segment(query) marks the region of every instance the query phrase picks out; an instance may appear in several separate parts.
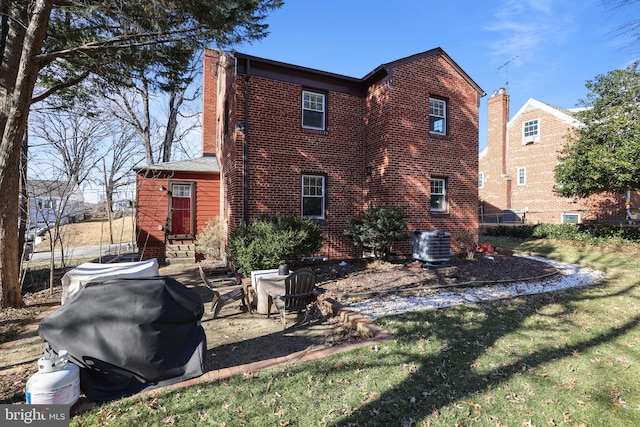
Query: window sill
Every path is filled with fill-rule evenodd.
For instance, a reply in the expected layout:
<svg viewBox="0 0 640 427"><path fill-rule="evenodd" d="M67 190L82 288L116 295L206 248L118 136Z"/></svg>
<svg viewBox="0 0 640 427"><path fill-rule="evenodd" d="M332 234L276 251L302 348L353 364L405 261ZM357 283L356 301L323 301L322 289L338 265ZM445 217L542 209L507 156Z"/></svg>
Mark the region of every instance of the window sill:
<svg viewBox="0 0 640 427"><path fill-rule="evenodd" d="M316 217L306 216L302 216L302 219L309 220L311 220L319 222L325 221L327 219L324 217Z"/></svg>
<svg viewBox="0 0 640 427"><path fill-rule="evenodd" d="M450 135L446 134L442 134L438 133L429 132L429 136L430 138L447 140L451 139Z"/></svg>
<svg viewBox="0 0 640 427"><path fill-rule="evenodd" d="M320 135L328 135L329 132L325 129L325 130L318 129L306 128L302 127L304 128L301 128L302 132L311 134Z"/></svg>

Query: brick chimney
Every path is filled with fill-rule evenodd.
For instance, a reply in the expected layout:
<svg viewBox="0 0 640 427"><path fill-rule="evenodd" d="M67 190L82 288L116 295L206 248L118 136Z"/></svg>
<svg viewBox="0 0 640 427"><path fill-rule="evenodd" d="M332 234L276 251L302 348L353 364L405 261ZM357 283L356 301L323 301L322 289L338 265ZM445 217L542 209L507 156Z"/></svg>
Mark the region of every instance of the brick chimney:
<svg viewBox="0 0 640 427"><path fill-rule="evenodd" d="M504 175L507 172L506 165L507 123L509 119L509 96L503 87L488 100L488 143L490 154L495 155L500 152L500 173Z"/></svg>
<svg viewBox="0 0 640 427"><path fill-rule="evenodd" d="M202 155L216 153L217 117L218 91L217 84L217 69L220 58L219 52L211 49L205 49L203 64L203 84L202 129Z"/></svg>
<svg viewBox="0 0 640 427"><path fill-rule="evenodd" d="M202 118L202 154L216 154L226 134L230 132L229 128L233 126L232 132L235 132L235 124L231 122L231 115L234 102L232 88L234 83L235 61L233 56L214 49L205 49L203 64L203 95Z"/></svg>
<svg viewBox="0 0 640 427"><path fill-rule="evenodd" d="M507 123L509 119L509 96L504 88L501 88L492 95L488 100L488 128L487 151L484 161L483 168L486 174L485 187L482 196L485 201L499 210L511 209L511 181L507 175Z"/></svg>

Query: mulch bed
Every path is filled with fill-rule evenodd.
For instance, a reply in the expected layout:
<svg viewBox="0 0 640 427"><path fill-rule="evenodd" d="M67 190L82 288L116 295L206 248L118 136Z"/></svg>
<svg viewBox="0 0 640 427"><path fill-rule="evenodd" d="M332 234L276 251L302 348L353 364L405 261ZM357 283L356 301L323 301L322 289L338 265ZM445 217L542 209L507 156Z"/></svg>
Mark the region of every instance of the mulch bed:
<svg viewBox="0 0 640 427"><path fill-rule="evenodd" d="M458 284L472 282L491 282L518 281L543 277L556 273L556 269L549 264L525 257L515 256L477 254L471 261L463 256L454 256L448 262L429 266L400 257L393 259L389 262L354 260L342 265L337 263L311 265L318 275L318 286L334 298L340 298L346 294L352 294L389 291L420 286L437 286Z"/></svg>

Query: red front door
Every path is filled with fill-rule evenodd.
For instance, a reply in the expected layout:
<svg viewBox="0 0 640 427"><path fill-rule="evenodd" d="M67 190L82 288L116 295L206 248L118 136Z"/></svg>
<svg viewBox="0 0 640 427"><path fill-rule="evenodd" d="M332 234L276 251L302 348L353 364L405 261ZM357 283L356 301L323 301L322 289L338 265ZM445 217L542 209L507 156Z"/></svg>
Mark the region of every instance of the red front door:
<svg viewBox="0 0 640 427"><path fill-rule="evenodd" d="M192 209L193 204L192 199L193 189L191 184L173 184L171 194L171 234L176 235L193 236L192 223L193 214Z"/></svg>

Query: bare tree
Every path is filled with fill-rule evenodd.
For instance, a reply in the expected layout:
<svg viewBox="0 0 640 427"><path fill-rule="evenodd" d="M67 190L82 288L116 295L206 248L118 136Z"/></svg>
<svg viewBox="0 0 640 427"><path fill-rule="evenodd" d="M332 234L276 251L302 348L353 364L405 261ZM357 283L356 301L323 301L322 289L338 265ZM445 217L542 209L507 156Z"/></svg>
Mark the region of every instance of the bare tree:
<svg viewBox="0 0 640 427"><path fill-rule="evenodd" d="M120 188L128 187L135 182L135 177L132 172L134 167L138 164L142 162L143 158L142 154L143 148L138 139L134 137L133 131L124 128L122 131L114 133L110 140L109 149L103 159L108 159L105 168L104 181L105 192L107 200L113 200L114 194L116 194ZM111 207L111 203L107 206Z"/></svg>
<svg viewBox="0 0 640 427"><path fill-rule="evenodd" d="M103 177L105 192L105 199L107 215L109 223L109 234L110 244L114 243L112 228L112 215L114 199L113 198L120 188L131 186L135 181L133 170L136 164L141 162L143 158L141 155L144 150L142 146L134 136L133 131L126 129L114 134L110 148L107 154L109 157L109 169L103 156Z"/></svg>
<svg viewBox="0 0 640 427"><path fill-rule="evenodd" d="M190 55L181 57L180 71L167 76L157 72L151 65L138 64L132 71L133 78L123 87L119 81L119 87L108 81L102 82L104 97L110 101L110 111L116 118L136 132L144 147L145 159L148 165L172 160L173 149L187 139L188 135L198 125L194 120L196 113L185 112L191 102L195 101L200 96L200 87L191 92L193 82L199 73L200 58ZM154 105L164 107L166 115L164 126L158 115L152 113ZM191 124L187 126L179 127L179 118Z"/></svg>
<svg viewBox="0 0 640 427"><path fill-rule="evenodd" d="M602 0L604 5L614 11L627 14L628 18L623 24L614 30L619 36L629 36L636 43L640 42L640 16L635 17L629 14L633 6L640 1L640 0Z"/></svg>
<svg viewBox="0 0 640 427"><path fill-rule="evenodd" d="M0 8L0 47L2 54L0 71L0 189L7 202L0 204L0 281L2 290L0 305L7 307L20 307L24 305L19 284L18 214L20 153L27 126L31 104L42 100L59 91L72 87L92 73L122 75L130 65L140 62L141 52L146 54L145 60L162 67L174 46L182 44L196 48L212 44L227 46L248 40L254 40L265 36L267 27L263 22L267 13L282 5L282 0L202 0L195 2L177 2L169 0L158 0L152 3L126 0L91 2L90 7L83 1L23 0L2 2ZM42 84L40 91L34 95L34 90L38 81Z"/></svg>
<svg viewBox="0 0 640 427"><path fill-rule="evenodd" d="M51 162L55 162L55 168L60 171L73 185L80 185L88 178L102 157L104 150L104 141L112 132L112 126L99 117L76 105L68 109L50 109L34 111L33 118L31 122L31 135L39 140L40 146L31 144L32 149L36 147L39 159L43 153L48 153L47 157Z"/></svg>

